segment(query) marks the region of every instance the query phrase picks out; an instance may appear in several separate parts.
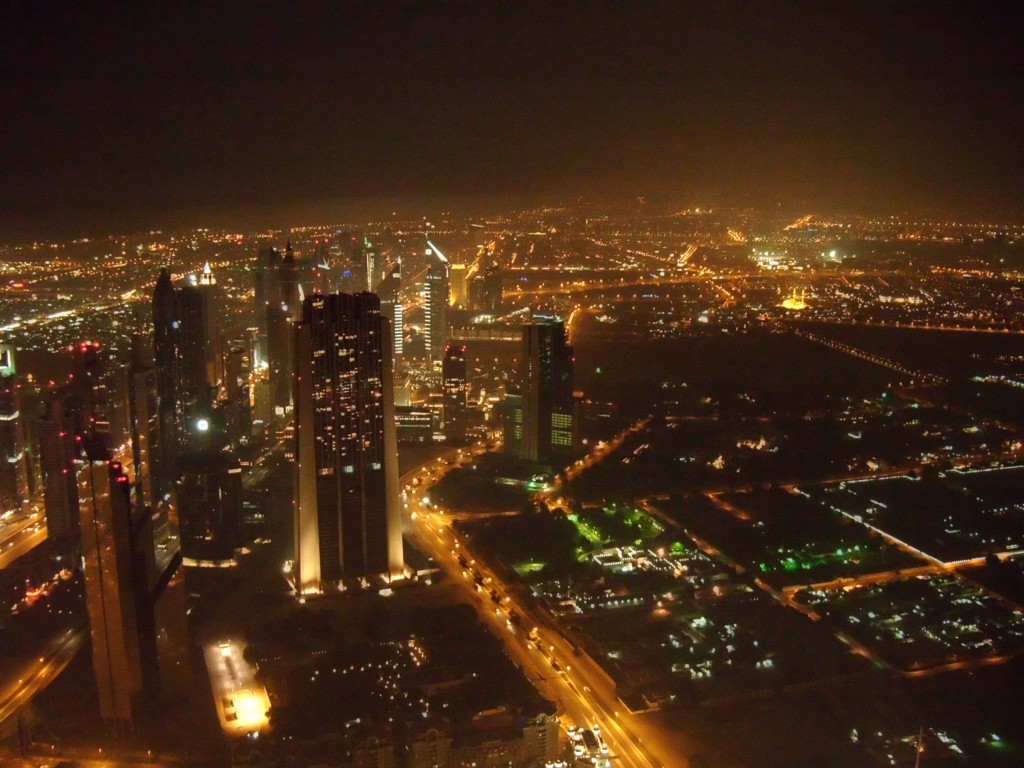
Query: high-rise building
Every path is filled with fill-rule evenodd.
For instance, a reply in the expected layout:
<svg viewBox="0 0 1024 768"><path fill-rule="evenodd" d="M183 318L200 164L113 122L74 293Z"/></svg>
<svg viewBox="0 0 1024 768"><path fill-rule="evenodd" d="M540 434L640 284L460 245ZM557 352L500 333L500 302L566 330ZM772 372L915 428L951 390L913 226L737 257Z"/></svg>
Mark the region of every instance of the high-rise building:
<svg viewBox="0 0 1024 768"><path fill-rule="evenodd" d="M483 309L485 313L498 314L502 311L503 301L503 278L501 270L496 264L490 264L482 272L482 287Z"/></svg>
<svg viewBox="0 0 1024 768"><path fill-rule="evenodd" d="M210 562L220 564L230 562L241 543L241 520L242 498L241 467L237 458L233 453L222 451L205 451L181 457L179 464L180 475L176 495L181 534L181 548L183 557L192 562Z"/></svg>
<svg viewBox="0 0 1024 768"><path fill-rule="evenodd" d="M92 637L93 663L99 697L101 716L115 735L127 734L144 706L162 694L172 696L186 686L187 646L183 580L180 567L181 559L174 541L155 543L153 511L133 494L130 478L121 465L113 459L102 435L92 434L84 438L76 477L82 529L82 555L85 566L86 599Z"/></svg>
<svg viewBox="0 0 1024 768"><path fill-rule="evenodd" d="M393 353L396 360L400 360L404 352L404 312L400 294L401 282L401 259L392 267L388 275L379 285L376 292L380 298L381 310L381 316L388 320L391 325L393 336Z"/></svg>
<svg viewBox="0 0 1024 768"><path fill-rule="evenodd" d="M14 349L7 345L0 345L0 514L16 509L29 500L30 486L28 455L21 409L19 385L15 378Z"/></svg>
<svg viewBox="0 0 1024 768"><path fill-rule="evenodd" d="M464 439L466 430L466 416L468 401L468 390L466 356L466 346L449 342L446 347L442 367L443 411L443 427L446 438L450 441L459 442Z"/></svg>
<svg viewBox="0 0 1024 768"><path fill-rule="evenodd" d="M291 375L293 364L293 341L290 324L300 315L300 290L299 285L300 269L290 242L286 246L284 258L279 263L277 278L278 296L267 305L268 336L267 340L270 389L275 413L282 415L290 409L292 404Z"/></svg>
<svg viewBox="0 0 1024 768"><path fill-rule="evenodd" d="M436 262L429 266L423 289L424 309L424 326L427 358L432 361L440 361L444 352L444 346L447 339L447 313L449 301L448 263Z"/></svg>
<svg viewBox="0 0 1024 768"><path fill-rule="evenodd" d="M116 736L130 732L141 701L143 689L142 657L138 628L136 582L132 553L130 480L119 465L111 462L109 453L99 440L86 446L78 483L81 514L86 597L92 635L93 664L99 696L101 716Z"/></svg>
<svg viewBox="0 0 1024 768"><path fill-rule="evenodd" d="M450 268L449 276L450 288L450 305L457 308L465 308L468 304L468 287L467 278L468 272L465 264L453 264Z"/></svg>
<svg viewBox="0 0 1024 768"><path fill-rule="evenodd" d="M295 575L300 594L320 592L327 584L341 584L343 580L379 574L394 578L404 571L393 396L391 333L388 322L380 317L380 301L374 293L313 295L304 301L302 319L295 324L296 354L295 378L296 398L295 437L296 486L297 490Z"/></svg>
<svg viewBox="0 0 1024 768"><path fill-rule="evenodd" d="M378 249L373 246L369 240L364 236L362 249L365 262L365 266L367 282L366 290L370 292L375 292L378 286L385 275L384 270L385 265L381 254Z"/></svg>
<svg viewBox="0 0 1024 768"><path fill-rule="evenodd" d="M49 537L60 543L63 550L68 554L78 551L80 538L80 523L75 461L79 452L77 443L81 438L78 420L80 410L76 405L74 393L66 387L52 393L46 405L46 409L37 426L45 510Z"/></svg>
<svg viewBox="0 0 1024 768"><path fill-rule="evenodd" d="M522 443L521 458L531 461L545 462L571 454L576 444L575 399L573 385L573 350L568 344L564 324L557 318L537 318L523 327L520 376L520 384L523 403Z"/></svg>
<svg viewBox="0 0 1024 768"><path fill-rule="evenodd" d="M162 485L164 479L160 459L161 446L157 388L157 376L155 368L145 365L143 361L135 359L129 369L128 407L131 436L132 454L136 481L142 497L142 503L154 506L163 500L164 494L169 490Z"/></svg>
<svg viewBox="0 0 1024 768"><path fill-rule="evenodd" d="M154 361L156 369L163 465L165 477L162 484L166 487L173 482L176 457L180 452L190 450L194 435L190 427L198 415L209 414L216 397L217 389L222 381L219 325L216 319L217 305L216 282L207 264L201 277L192 276L186 285L175 289L168 270L162 269L153 294Z"/></svg>

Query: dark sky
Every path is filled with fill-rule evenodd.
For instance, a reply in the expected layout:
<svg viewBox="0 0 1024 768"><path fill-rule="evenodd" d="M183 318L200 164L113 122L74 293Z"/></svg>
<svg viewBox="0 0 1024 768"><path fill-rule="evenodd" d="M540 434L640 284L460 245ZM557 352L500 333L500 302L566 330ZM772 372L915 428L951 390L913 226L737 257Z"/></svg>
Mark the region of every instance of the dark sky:
<svg viewBox="0 0 1024 768"><path fill-rule="evenodd" d="M538 3L154 3L124 6L82 3L5 3L0 15L0 235L64 233L70 228L149 225L182 210L208 212L337 198L504 194L595 197L644 194L697 201L866 209L889 206L1010 215L1018 214L1024 182L1024 4L907 2Z"/></svg>

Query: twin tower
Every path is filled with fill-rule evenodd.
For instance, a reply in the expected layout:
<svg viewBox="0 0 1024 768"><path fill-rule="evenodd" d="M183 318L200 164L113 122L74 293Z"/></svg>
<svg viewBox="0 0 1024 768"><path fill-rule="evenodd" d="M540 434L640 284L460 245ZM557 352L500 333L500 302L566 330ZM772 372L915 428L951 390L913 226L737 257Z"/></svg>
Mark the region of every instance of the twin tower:
<svg viewBox="0 0 1024 768"><path fill-rule="evenodd" d="M402 577L404 567L394 408L392 332L389 321L381 316L379 296L367 293L314 295L303 300L300 318L294 322L294 405L296 490L294 575L299 595L317 594L351 580Z"/></svg>

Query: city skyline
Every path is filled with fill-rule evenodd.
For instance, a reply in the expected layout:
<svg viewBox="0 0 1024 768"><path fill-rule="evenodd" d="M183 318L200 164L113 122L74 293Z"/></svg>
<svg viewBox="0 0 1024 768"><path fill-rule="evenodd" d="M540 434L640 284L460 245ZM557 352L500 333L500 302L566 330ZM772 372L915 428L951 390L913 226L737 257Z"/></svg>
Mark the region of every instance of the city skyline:
<svg viewBox="0 0 1024 768"><path fill-rule="evenodd" d="M1024 762L1024 397L1024 59L1019 52L1024 6L927 3L599 3L257 3L226 0L214 4L10 5L0 28L0 429L0 763L6 768L291 768L910 768L1016 768Z"/></svg>

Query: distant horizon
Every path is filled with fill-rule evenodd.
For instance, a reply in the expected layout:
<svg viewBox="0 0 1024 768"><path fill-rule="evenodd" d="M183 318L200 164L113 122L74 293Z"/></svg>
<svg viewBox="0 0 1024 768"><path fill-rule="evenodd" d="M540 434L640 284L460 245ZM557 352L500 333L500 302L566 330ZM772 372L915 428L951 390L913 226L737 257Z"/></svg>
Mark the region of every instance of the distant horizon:
<svg viewBox="0 0 1024 768"><path fill-rule="evenodd" d="M182 206L175 208L144 208L119 214L101 209L86 212L55 214L51 220L12 216L0 209L0 245L13 248L37 242L61 242L142 236L150 232L182 232L205 228L239 230L251 235L261 230L278 230L327 225L360 226L394 217L399 221L450 214L463 219L496 216L548 206L572 208L583 204L610 207L614 215L640 214L640 209L628 210L643 198L647 215L668 216L672 208L684 209L698 207L739 211L747 209L766 215L875 217L904 214L926 218L941 217L961 220L965 223L1016 226L1024 224L1022 212L960 210L934 205L852 206L788 202L768 203L742 199L724 200L719 196L686 196L631 194L597 198L579 195L495 193L427 196L403 195L351 196L288 202L254 202L223 206Z"/></svg>

